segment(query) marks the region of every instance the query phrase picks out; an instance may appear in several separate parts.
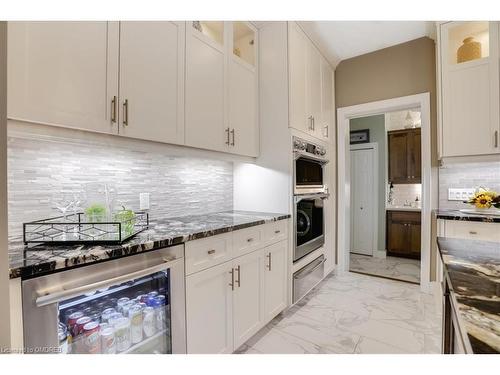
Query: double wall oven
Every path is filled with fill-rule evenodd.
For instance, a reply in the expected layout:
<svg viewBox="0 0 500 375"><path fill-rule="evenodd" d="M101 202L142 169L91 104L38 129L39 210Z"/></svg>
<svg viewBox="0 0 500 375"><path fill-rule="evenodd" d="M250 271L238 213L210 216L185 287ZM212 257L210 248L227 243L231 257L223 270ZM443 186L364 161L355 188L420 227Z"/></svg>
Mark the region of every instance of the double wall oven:
<svg viewBox="0 0 500 375"><path fill-rule="evenodd" d="M79 354L150 353L186 353L185 314L184 264L182 245L165 248L51 274L23 281L23 298L24 340L27 353L75 353Z"/></svg>
<svg viewBox="0 0 500 375"><path fill-rule="evenodd" d="M293 261L296 262L323 246L325 241L325 224L324 200L328 198L328 190L324 180L325 173L324 168L328 161L326 149L319 145L294 137L293 142L294 168L294 242ZM293 277L294 302L301 298L313 286L322 278L325 259L322 254L296 272Z"/></svg>

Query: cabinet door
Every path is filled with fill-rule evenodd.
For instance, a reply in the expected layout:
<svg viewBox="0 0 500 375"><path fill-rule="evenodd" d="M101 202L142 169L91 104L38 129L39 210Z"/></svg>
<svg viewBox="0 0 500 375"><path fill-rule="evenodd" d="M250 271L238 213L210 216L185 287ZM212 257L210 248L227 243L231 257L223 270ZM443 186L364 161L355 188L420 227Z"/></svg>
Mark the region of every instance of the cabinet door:
<svg viewBox="0 0 500 375"><path fill-rule="evenodd" d="M265 265L264 272L264 306L265 310L264 315L264 321L268 322L286 308L287 304L287 258L288 246L286 240L264 248L264 261Z"/></svg>
<svg viewBox="0 0 500 375"><path fill-rule="evenodd" d="M186 81L185 106L186 110L185 117L185 137L186 145L201 148L219 151L228 151L229 135L227 120L225 116L226 100L225 45L227 37L224 31L224 22L195 22L186 22Z"/></svg>
<svg viewBox="0 0 500 375"><path fill-rule="evenodd" d="M232 262L235 274L235 287L233 300L234 340L234 345L235 349L242 345L262 327L264 323L263 318L264 313L263 292L264 273L263 258L263 251L259 250L236 259Z"/></svg>
<svg viewBox="0 0 500 375"><path fill-rule="evenodd" d="M442 127L441 131L442 153L444 157L491 154L500 152L499 143L500 119L499 92L500 88L499 73L499 28L497 22L474 21L470 22L449 22L440 26L440 60L442 76L441 92L442 110ZM481 54L475 59L467 61L457 61L458 49L462 46L464 38L474 37L476 41L481 42Z"/></svg>
<svg viewBox="0 0 500 375"><path fill-rule="evenodd" d="M330 132L334 130L334 113L333 90L334 74L332 69L326 60L321 56L321 123L316 124L321 138L328 140L330 136Z"/></svg>
<svg viewBox="0 0 500 375"><path fill-rule="evenodd" d="M12 119L110 133L117 133L116 125L112 120L112 99L118 96L118 22L90 22L8 22L8 117Z"/></svg>
<svg viewBox="0 0 500 375"><path fill-rule="evenodd" d="M183 130L184 92L184 48L185 24L181 22L133 22L120 22L120 134L125 136L156 141L184 144Z"/></svg>
<svg viewBox="0 0 500 375"><path fill-rule="evenodd" d="M322 123L321 100L321 55L314 45L308 40L306 67L307 73L306 78L307 82L306 87L306 111L312 118L312 134L321 139L322 135L322 128L321 121Z"/></svg>
<svg viewBox="0 0 500 375"><path fill-rule="evenodd" d="M230 144L229 151L237 154L258 157L259 146L258 139L259 136L257 116L257 91L256 70L244 64L235 57L232 57L229 64L229 93L228 97L229 111L229 120L228 125L230 128Z"/></svg>
<svg viewBox="0 0 500 375"><path fill-rule="evenodd" d="M410 252L409 227L409 223L401 221L394 221L390 212L387 217L387 250L389 255L408 255Z"/></svg>
<svg viewBox="0 0 500 375"><path fill-rule="evenodd" d="M408 163L407 132L397 133L390 133L388 136L389 172L389 182L398 183L406 183L408 178Z"/></svg>
<svg viewBox="0 0 500 375"><path fill-rule="evenodd" d="M289 26L289 115L289 126L298 130L306 132L311 131L311 121L307 118L311 115L306 112L306 76L307 74L306 67L308 39L296 23L290 21Z"/></svg>
<svg viewBox="0 0 500 375"><path fill-rule="evenodd" d="M231 285L232 262L228 262L186 277L186 315L187 337L187 353L194 353L213 354L220 353L233 353L233 293Z"/></svg>
<svg viewBox="0 0 500 375"><path fill-rule="evenodd" d="M409 229L410 237L409 246L410 254L414 257L420 259L421 249L421 225L417 223L412 223L409 225Z"/></svg>
<svg viewBox="0 0 500 375"><path fill-rule="evenodd" d="M408 171L409 179L414 183L421 183L421 130L415 130L408 133Z"/></svg>

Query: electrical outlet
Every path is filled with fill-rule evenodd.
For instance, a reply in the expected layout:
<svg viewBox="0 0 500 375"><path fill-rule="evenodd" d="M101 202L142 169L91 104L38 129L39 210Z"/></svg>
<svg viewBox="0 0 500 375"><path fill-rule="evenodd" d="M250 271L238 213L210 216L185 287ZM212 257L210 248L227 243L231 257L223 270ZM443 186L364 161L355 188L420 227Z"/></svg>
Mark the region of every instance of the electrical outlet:
<svg viewBox="0 0 500 375"><path fill-rule="evenodd" d="M140 193L139 197L140 201L140 210L149 210L150 208L150 194L148 193Z"/></svg>
<svg viewBox="0 0 500 375"><path fill-rule="evenodd" d="M451 201L464 201L469 199L474 195L475 191L475 189L460 188L449 188L448 191L448 200Z"/></svg>

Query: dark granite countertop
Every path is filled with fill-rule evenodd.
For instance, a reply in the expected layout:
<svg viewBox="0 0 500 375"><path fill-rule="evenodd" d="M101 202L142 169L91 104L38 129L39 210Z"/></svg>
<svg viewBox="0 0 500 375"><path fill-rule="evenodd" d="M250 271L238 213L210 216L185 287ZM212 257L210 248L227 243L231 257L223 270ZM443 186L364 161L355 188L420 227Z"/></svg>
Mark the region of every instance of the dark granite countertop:
<svg viewBox="0 0 500 375"><path fill-rule="evenodd" d="M474 353L500 353L500 243L483 241L445 238L438 238L438 246L448 279L458 307L459 321L463 324L462 331L467 333L467 338Z"/></svg>
<svg viewBox="0 0 500 375"><path fill-rule="evenodd" d="M451 210L439 209L434 211L438 219L453 220L466 221L489 222L495 222L500 223L500 215L491 215L477 214L466 212L461 211L457 209L458 210Z"/></svg>
<svg viewBox="0 0 500 375"><path fill-rule="evenodd" d="M280 214L242 211L231 211L210 214L190 216L151 221L148 230L140 233L132 239L120 245L86 245L56 246L39 245L30 247L25 246L21 238L15 238L9 239L9 256L10 278L28 278L96 262L179 244L189 241L279 220L287 219L291 216L287 214Z"/></svg>

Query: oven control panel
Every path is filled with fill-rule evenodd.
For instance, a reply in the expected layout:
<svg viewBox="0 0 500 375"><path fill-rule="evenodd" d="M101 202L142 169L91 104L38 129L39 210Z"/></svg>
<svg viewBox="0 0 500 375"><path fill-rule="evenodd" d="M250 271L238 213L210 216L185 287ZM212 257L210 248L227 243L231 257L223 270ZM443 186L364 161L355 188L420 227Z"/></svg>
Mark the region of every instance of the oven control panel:
<svg viewBox="0 0 500 375"><path fill-rule="evenodd" d="M296 137L294 137L293 144L294 151L304 152L309 154L323 157L326 155L326 151L325 147L320 146L306 141Z"/></svg>

